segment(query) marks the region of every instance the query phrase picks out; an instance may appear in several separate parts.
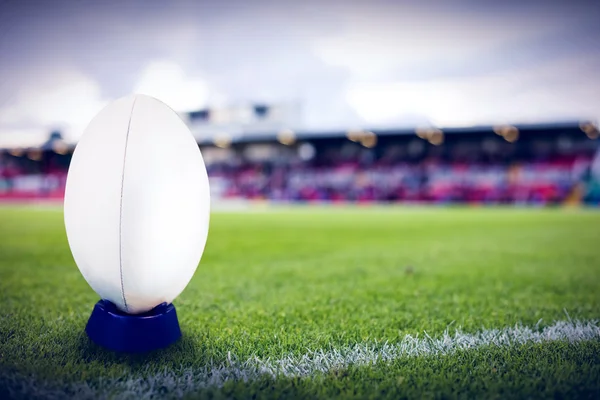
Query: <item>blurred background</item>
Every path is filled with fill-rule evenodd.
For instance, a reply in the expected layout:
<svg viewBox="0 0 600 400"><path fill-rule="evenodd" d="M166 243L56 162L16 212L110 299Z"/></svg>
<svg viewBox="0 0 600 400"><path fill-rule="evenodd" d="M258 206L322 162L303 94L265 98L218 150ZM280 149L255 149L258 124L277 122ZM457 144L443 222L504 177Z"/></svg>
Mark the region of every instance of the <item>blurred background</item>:
<svg viewBox="0 0 600 400"><path fill-rule="evenodd" d="M589 1L489 2L467 0L429 1L173 1L52 1L0 0L0 202L59 202L62 198L71 154L90 119L110 101L131 93L149 94L167 103L186 121L199 144L208 169L214 203L277 202L479 204L548 205L600 205L600 159L598 121L600 117L600 5Z"/></svg>

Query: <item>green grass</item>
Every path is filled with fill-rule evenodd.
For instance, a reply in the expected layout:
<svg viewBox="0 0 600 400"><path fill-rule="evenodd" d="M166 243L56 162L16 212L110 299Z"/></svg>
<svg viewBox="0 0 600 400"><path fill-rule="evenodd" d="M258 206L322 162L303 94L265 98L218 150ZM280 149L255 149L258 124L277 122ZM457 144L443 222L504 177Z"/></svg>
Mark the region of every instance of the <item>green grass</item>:
<svg viewBox="0 0 600 400"><path fill-rule="evenodd" d="M217 213L212 215L209 238L203 259L190 285L175 302L185 338L171 348L147 355L129 356L111 354L91 344L82 332L97 297L79 273L68 249L61 212L54 210L0 207L0 384L14 386L20 378L60 389L84 380L93 386L100 379L153 375L164 369L200 369L210 363L225 363L231 353L241 360L304 354L309 350L338 348L364 342L399 342L406 334L439 336L448 327L470 332L519 324L544 326L568 317L584 320L600 318L600 213L582 210L442 209L375 208L371 209L299 209L257 213ZM412 358L369 367L364 366L303 378L232 382L219 389L205 389L195 395L235 397L257 396L390 397L451 397L600 396L600 343L594 342L569 344L553 343L517 347L480 349L451 355Z"/></svg>
<svg viewBox="0 0 600 400"><path fill-rule="evenodd" d="M512 348L489 348L473 351L466 351L450 356L403 359L374 367L351 367L343 371L334 371L311 380L301 379L264 380L248 384L242 382L232 383L219 390L209 389L195 394L199 397L232 398L243 392L248 397L257 396L319 398L380 398L385 397L397 399L408 398L434 398L445 397L480 398L550 398L554 397L577 398L597 398L600 391L600 363L598 356L600 349L600 342L589 342L575 346L562 343L553 343L541 345L525 345Z"/></svg>

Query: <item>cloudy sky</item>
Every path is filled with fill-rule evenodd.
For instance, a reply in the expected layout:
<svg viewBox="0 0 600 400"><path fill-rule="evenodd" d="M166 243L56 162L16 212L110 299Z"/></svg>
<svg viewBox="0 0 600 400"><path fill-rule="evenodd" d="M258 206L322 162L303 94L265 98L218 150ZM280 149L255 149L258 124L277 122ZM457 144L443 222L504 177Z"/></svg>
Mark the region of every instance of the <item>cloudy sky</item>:
<svg viewBox="0 0 600 400"><path fill-rule="evenodd" d="M154 95L180 111L248 102L296 102L302 104L302 128L314 130L407 126L429 122L442 127L497 123L546 122L600 117L600 6L598 1L495 1L473 0L417 1L312 1L86 1L0 0L0 144L37 142L52 128L62 129L68 138L76 140L88 122L109 100L135 92Z"/></svg>

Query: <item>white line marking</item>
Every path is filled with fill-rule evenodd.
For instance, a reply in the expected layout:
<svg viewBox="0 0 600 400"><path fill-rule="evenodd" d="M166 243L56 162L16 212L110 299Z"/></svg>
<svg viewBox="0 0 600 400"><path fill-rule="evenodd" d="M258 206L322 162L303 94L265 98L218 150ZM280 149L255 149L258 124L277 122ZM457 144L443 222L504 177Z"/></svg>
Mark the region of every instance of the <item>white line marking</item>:
<svg viewBox="0 0 600 400"><path fill-rule="evenodd" d="M573 343L600 339L600 327L597 320L587 321L569 321L556 322L544 328L517 326L501 329L484 330L477 333L465 333L458 331L452 334L445 332L438 338L406 336L399 343L365 343L339 349L311 351L299 357L291 355L276 359L261 359L254 357L241 362L229 352L226 362L212 364L196 369L183 368L174 370L168 369L153 375L146 374L124 379L101 379L95 382L79 382L60 388L55 384L44 384L29 377L23 381L13 377L0 375L0 384L13 382L16 395L36 394L51 398L63 398L66 390L76 398L141 398L160 397L166 393L174 397L180 397L203 388L212 387L221 387L228 381L241 381L250 382L265 377L308 377L334 370L342 369L351 365L364 366L410 357L447 355L458 351L475 349L487 346L506 347L530 343L539 343L557 341L565 341Z"/></svg>

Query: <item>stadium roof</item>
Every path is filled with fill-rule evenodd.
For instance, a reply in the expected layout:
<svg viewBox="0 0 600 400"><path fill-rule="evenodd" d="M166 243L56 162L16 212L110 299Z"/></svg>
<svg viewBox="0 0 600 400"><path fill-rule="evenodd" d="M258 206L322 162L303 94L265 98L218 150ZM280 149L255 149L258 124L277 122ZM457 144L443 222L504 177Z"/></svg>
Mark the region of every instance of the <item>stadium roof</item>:
<svg viewBox="0 0 600 400"><path fill-rule="evenodd" d="M505 124L502 126L513 126L522 131L530 131L574 129L579 129L582 121L563 121L561 122L555 122L520 124ZM257 141L272 141L277 140L277 132L253 132L242 134L232 135L228 136L232 143L237 143ZM334 138L347 137L348 131L338 130L333 131L300 131L294 132L294 137L299 140ZM441 128L431 126L426 128L433 128L442 130L446 134L456 135L470 133L480 133L492 132L499 125L482 125L478 126ZM405 127L396 129L361 129L358 131L367 132L372 132L379 136L396 135L415 135L417 128L408 128ZM215 138L211 137L198 140L199 144L210 144L214 142Z"/></svg>

